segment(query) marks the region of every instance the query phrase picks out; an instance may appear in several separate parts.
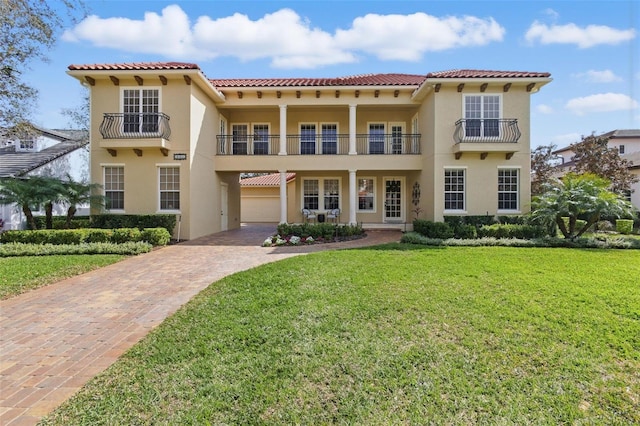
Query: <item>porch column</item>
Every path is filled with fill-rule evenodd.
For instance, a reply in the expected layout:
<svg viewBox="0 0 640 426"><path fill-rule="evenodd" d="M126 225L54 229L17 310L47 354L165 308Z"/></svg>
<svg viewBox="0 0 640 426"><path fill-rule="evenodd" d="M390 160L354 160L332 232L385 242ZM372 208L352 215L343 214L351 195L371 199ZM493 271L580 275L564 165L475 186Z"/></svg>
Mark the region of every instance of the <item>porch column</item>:
<svg viewBox="0 0 640 426"><path fill-rule="evenodd" d="M349 155L357 155L356 144L356 109L357 105L353 104L354 105L349 105Z"/></svg>
<svg viewBox="0 0 640 426"><path fill-rule="evenodd" d="M349 225L356 225L357 197L356 174L356 170L349 170L349 201L350 205L349 214Z"/></svg>
<svg viewBox="0 0 640 426"><path fill-rule="evenodd" d="M287 174L286 170L282 171L281 169L280 174L280 223L287 223L287 180L286 178Z"/></svg>
<svg viewBox="0 0 640 426"><path fill-rule="evenodd" d="M279 105L280 113L280 144L279 151L278 155L287 155L287 139L286 135L287 131L286 132L287 126L287 105Z"/></svg>

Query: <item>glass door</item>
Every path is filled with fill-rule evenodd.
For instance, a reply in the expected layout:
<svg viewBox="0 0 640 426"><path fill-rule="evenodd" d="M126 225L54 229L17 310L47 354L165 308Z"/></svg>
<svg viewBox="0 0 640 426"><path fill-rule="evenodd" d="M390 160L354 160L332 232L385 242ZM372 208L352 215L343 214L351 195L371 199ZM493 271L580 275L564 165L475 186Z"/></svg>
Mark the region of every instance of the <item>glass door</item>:
<svg viewBox="0 0 640 426"><path fill-rule="evenodd" d="M402 180L398 178L385 178L385 192L384 215L384 221L390 223L403 221L402 196Z"/></svg>

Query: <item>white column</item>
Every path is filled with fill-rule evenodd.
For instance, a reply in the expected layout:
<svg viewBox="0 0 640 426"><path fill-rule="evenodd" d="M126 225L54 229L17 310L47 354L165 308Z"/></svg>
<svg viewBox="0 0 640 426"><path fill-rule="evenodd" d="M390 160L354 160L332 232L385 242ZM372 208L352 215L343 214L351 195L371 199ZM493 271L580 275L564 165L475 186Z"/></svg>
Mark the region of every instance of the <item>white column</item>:
<svg viewBox="0 0 640 426"><path fill-rule="evenodd" d="M349 212L349 225L356 225L357 198L356 175L356 170L349 170L349 201L350 205Z"/></svg>
<svg viewBox="0 0 640 426"><path fill-rule="evenodd" d="M356 104L352 105L349 105L349 155L357 155L356 144Z"/></svg>
<svg viewBox="0 0 640 426"><path fill-rule="evenodd" d="M287 223L287 180L286 182L287 170L282 171L281 169L280 174L280 223Z"/></svg>
<svg viewBox="0 0 640 426"><path fill-rule="evenodd" d="M287 155L287 139L286 135L287 131L287 105L280 105L280 142L279 155Z"/></svg>

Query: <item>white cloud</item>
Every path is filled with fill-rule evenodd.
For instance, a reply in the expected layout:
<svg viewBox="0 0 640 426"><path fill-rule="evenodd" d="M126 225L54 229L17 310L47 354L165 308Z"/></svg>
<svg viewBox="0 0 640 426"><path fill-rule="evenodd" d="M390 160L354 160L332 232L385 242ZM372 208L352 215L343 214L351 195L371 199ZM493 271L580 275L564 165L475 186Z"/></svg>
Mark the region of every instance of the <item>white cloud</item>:
<svg viewBox="0 0 640 426"><path fill-rule="evenodd" d="M578 133L570 133L566 134L558 135L552 137L551 142L558 147L564 147L576 142L580 141L583 136Z"/></svg>
<svg viewBox="0 0 640 426"><path fill-rule="evenodd" d="M575 98L570 100L566 103L565 108L578 115L582 115L595 112L606 112L628 110L634 109L638 107L638 102L627 95L616 93L606 93L604 94L597 94L584 97Z"/></svg>
<svg viewBox="0 0 640 426"><path fill-rule="evenodd" d="M134 20L126 18L110 18L104 19L94 15L88 17L82 21L74 28L63 33L62 39L66 41L88 41L99 47L104 47L138 53L166 54L170 52L174 57L186 57L197 54L193 49L189 18L179 6L171 5L163 9L161 15L151 12L145 13L143 20Z"/></svg>
<svg viewBox="0 0 640 426"><path fill-rule="evenodd" d="M491 18L485 20L471 16L439 18L422 13L416 13L411 15L384 15L370 14L354 19L350 29L336 31L335 38L339 45L355 50L360 50L374 55L383 60L399 60L414 61L418 60L428 51L439 51L461 47L486 45L491 42L502 40L506 30Z"/></svg>
<svg viewBox="0 0 640 426"><path fill-rule="evenodd" d="M336 30L334 34L315 27L292 10L285 8L252 21L247 15L237 13L231 16L214 19L207 16L200 16L192 27L186 14L177 4L164 7L160 15L148 11L142 20L123 18L102 18L92 15L64 33L63 40L74 42L86 41L98 46L122 50L127 52L159 54L169 58L188 59L211 59L222 56L234 57L244 61L269 58L273 67L310 68L325 65L356 62L358 53L369 54L383 60L417 61L428 51L438 51L469 46L479 46L502 40L506 30L491 18L485 19L469 16L440 18L421 13L409 15L382 15L370 14L354 19L350 28Z"/></svg>
<svg viewBox="0 0 640 426"><path fill-rule="evenodd" d="M543 114L552 114L554 111L554 109L550 106L542 104L537 106L537 111Z"/></svg>
<svg viewBox="0 0 640 426"><path fill-rule="evenodd" d="M613 45L635 38L636 33L634 29L621 30L601 25L589 25L585 27L580 27L572 23L564 25L553 25L549 26L538 21L534 21L528 30L525 35L526 40L532 43L537 41L542 44L575 44L581 48L587 48L602 44Z"/></svg>
<svg viewBox="0 0 640 426"><path fill-rule="evenodd" d="M622 81L623 79L615 74L613 71L609 70L598 71L594 70L590 70L583 73L578 73L573 75L573 76L591 83L608 83Z"/></svg>

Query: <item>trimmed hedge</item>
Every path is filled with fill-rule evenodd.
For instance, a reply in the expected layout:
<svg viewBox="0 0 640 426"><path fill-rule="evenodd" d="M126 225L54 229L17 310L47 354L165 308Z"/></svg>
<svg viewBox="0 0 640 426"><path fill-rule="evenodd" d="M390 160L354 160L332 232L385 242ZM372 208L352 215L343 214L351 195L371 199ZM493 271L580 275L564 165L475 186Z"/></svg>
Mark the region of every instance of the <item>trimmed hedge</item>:
<svg viewBox="0 0 640 426"><path fill-rule="evenodd" d="M100 214L91 216L91 228L111 229L122 228L136 228L140 230L148 228L157 228L161 227L166 229L171 236L176 225L176 215L162 214L147 215L109 214Z"/></svg>
<svg viewBox="0 0 640 426"><path fill-rule="evenodd" d="M619 219L617 220L616 221L616 231L621 234L631 234L633 231L634 222L633 220L623 219Z"/></svg>
<svg viewBox="0 0 640 426"><path fill-rule="evenodd" d="M279 224L277 228L278 235L283 236L297 236L302 238L306 238L310 236L315 239L322 238L327 241L332 241L336 238L342 238L363 235L364 231L360 225L343 225L328 223L322 223L312 224L308 223L300 224L288 224Z"/></svg>
<svg viewBox="0 0 640 426"><path fill-rule="evenodd" d="M111 243L118 244L143 241L156 245L166 245L170 240L170 233L164 228L156 228L146 229L142 231L136 228L122 228L120 229L89 229L67 230L33 230L21 231L11 230L3 232L0 236L0 240L3 244L12 243L35 244L49 244L56 245L92 243Z"/></svg>
<svg viewBox="0 0 640 426"><path fill-rule="evenodd" d="M428 238L432 238L445 239L454 237L455 234L453 229L448 223L442 222L435 222L419 219L413 220L413 227L414 231Z"/></svg>
<svg viewBox="0 0 640 426"><path fill-rule="evenodd" d="M484 238L488 237L493 238L504 238L527 239L543 238L547 233L545 228L540 226L513 224L493 224L495 225L484 226L477 229L478 238Z"/></svg>
<svg viewBox="0 0 640 426"><path fill-rule="evenodd" d="M153 246L146 242L129 242L124 244L104 243L61 244L60 245L50 244L37 244L9 243L0 245L0 257L26 256L65 255L72 255L81 254L85 255L102 254L136 255L149 252Z"/></svg>
<svg viewBox="0 0 640 426"><path fill-rule="evenodd" d="M91 220L90 217L84 216L80 216L72 218L70 225L71 225L69 229L74 229L89 228ZM52 216L52 223L53 229L66 229L66 216ZM45 229L46 225L46 216L35 216L34 220L38 229ZM29 226L29 223L26 225Z"/></svg>
<svg viewBox="0 0 640 426"><path fill-rule="evenodd" d="M463 225L472 225L477 227L494 224L498 222L494 216L484 215L470 215L466 216L444 216L444 222L454 229L458 226ZM505 218L508 216L500 216Z"/></svg>

